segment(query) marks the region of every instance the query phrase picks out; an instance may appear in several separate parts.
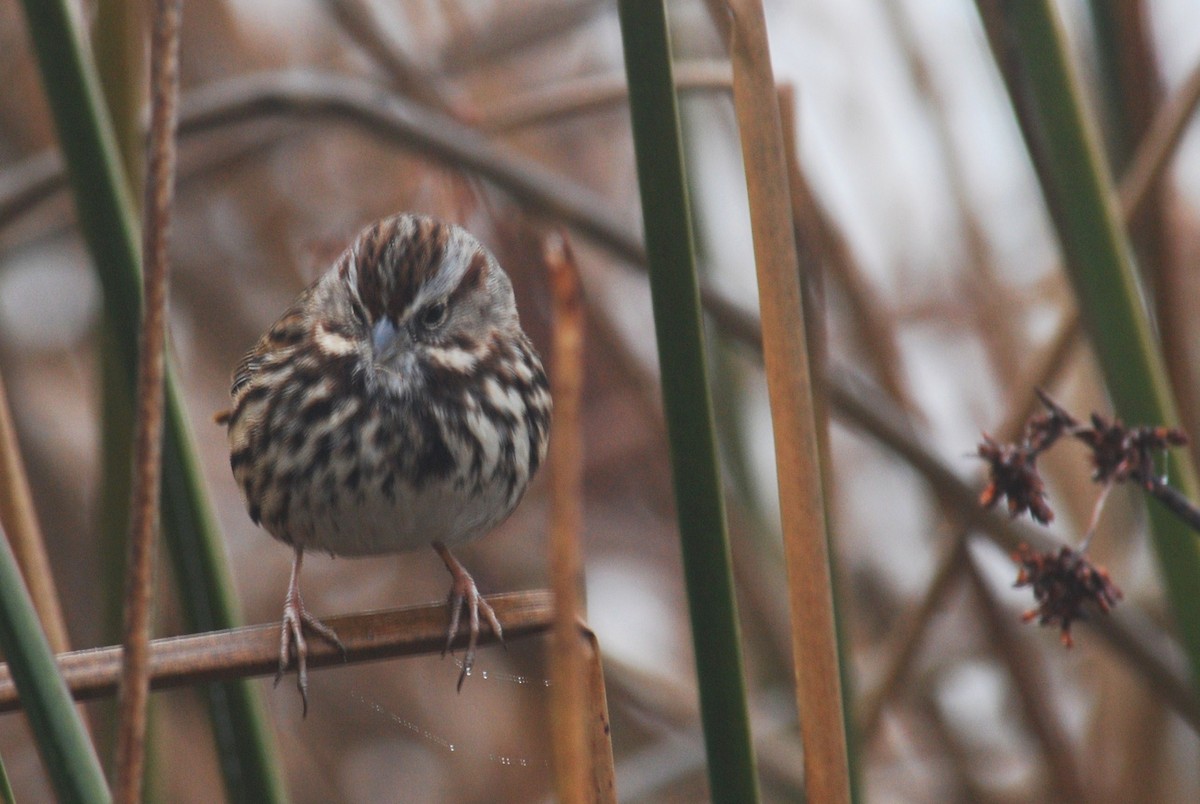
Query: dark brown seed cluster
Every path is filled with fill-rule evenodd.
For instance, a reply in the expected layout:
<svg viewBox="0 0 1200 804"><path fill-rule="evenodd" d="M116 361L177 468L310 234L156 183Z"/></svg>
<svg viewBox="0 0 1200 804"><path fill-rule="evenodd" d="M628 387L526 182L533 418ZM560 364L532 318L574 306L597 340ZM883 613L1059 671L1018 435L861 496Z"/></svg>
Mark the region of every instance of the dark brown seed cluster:
<svg viewBox="0 0 1200 804"><path fill-rule="evenodd" d="M1145 485L1154 482L1156 475L1154 464L1154 455L1170 447L1186 445L1187 436L1180 429L1161 427L1126 427L1118 418L1110 421L1093 412L1091 427L1078 429L1074 434L1076 438L1088 445L1092 452L1094 469L1093 479L1099 482L1125 482L1131 480Z"/></svg>
<svg viewBox="0 0 1200 804"><path fill-rule="evenodd" d="M1106 613L1123 597L1121 591L1110 579L1106 570L1091 563L1085 555L1063 545L1057 553L1037 551L1022 543L1011 557L1021 567L1014 587L1031 586L1037 605L1022 616L1027 623L1037 619L1038 625L1060 626L1063 645L1070 648L1073 643L1070 631L1073 621L1087 618L1085 608L1090 602Z"/></svg>
<svg viewBox="0 0 1200 804"><path fill-rule="evenodd" d="M1036 521L1046 524L1053 520L1054 514L1047 502L1044 484L1036 468L1037 452L1025 445L999 444L985 434L978 448L978 455L989 465L989 482L980 494L980 504L985 508L991 508L1002 498L1007 498L1008 512L1014 517L1027 511Z"/></svg>
<svg viewBox="0 0 1200 804"><path fill-rule="evenodd" d="M1095 481L1106 484L1134 481L1151 490L1160 483L1155 471L1154 456L1166 449L1187 444L1187 436L1180 429L1161 427L1127 427L1118 419L1108 420L1096 413L1092 414L1090 427L1081 424L1040 389L1038 394L1046 410L1029 419L1020 443L1002 445L984 433L976 453L989 464L988 482L980 496L980 504L989 509L1003 498L1007 498L1009 513L1015 516L1028 511L1033 519L1043 524L1052 522L1054 514L1046 499L1045 485L1037 470L1036 458L1064 436L1069 436L1087 445L1091 452Z"/></svg>
<svg viewBox="0 0 1200 804"><path fill-rule="evenodd" d="M1054 514L1047 501L1044 482L1038 473L1036 462L1038 456L1053 445L1061 436L1076 426L1075 420L1039 389L1038 394L1046 409L1028 420L1021 442L1014 444L1000 444L985 433L976 453L989 464L989 481L980 496L981 506L991 509L1002 497L1007 499L1009 512L1013 517L1028 511L1034 520L1046 525L1053 520Z"/></svg>
<svg viewBox="0 0 1200 804"><path fill-rule="evenodd" d="M1030 419L1018 444L999 443L985 433L976 453L988 464L988 482L980 496L980 504L989 509L1005 498L1012 516L1028 512L1034 520L1046 525L1054 518L1037 465L1037 457L1066 435L1088 446L1092 457L1093 479L1107 489L1116 483L1134 481L1194 527L1200 526L1200 512L1157 475L1154 457L1168 448L1187 444L1186 435L1179 429L1160 427L1127 427L1118 419L1109 420L1093 412L1089 427L1079 422L1041 390L1036 391L1045 409ZM1012 558L1021 567L1016 586L1031 586L1039 607L1026 613L1024 620L1061 626L1064 646L1071 646L1070 623L1083 617L1083 607L1091 600L1105 613L1122 597L1104 569L1092 565L1082 553L1089 537L1084 537L1084 548L1077 552L1065 546L1057 552L1038 552L1023 543ZM1103 495L1093 516L1097 518L1104 502ZM1089 536L1095 526L1094 520L1088 529Z"/></svg>

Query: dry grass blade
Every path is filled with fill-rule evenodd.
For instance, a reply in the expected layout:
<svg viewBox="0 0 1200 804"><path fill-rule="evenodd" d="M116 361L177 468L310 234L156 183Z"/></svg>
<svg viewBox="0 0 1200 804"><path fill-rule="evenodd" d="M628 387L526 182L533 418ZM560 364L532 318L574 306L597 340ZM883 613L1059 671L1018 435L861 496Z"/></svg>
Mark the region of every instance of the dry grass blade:
<svg viewBox="0 0 1200 804"><path fill-rule="evenodd" d="M2 378L0 378L0 524L7 534L51 648L58 653L69 649L68 635L44 542L38 522L9 407L7 394Z"/></svg>
<svg viewBox="0 0 1200 804"><path fill-rule="evenodd" d="M135 427L133 497L130 512L130 532L126 572L122 671L117 742L115 800L132 804L140 800L144 770L150 655L151 598L160 508L165 390L165 353L167 289L167 234L170 222L176 157L175 136L178 115L179 61L179 34L182 0L159 0L155 9L151 40L151 81L152 91L149 158L146 192L143 259L144 303L138 366L138 394Z"/></svg>
<svg viewBox="0 0 1200 804"><path fill-rule="evenodd" d="M274 623L152 641L150 655L151 688L157 690L253 676L273 676L278 669L279 623ZM445 642L445 602L436 603L325 618L325 622L338 633L346 649L344 654L335 646L315 639L308 649L309 669L407 656L440 654ZM121 667L121 648L112 647L71 652L58 657L58 665L73 696L80 701L110 696L116 692ZM545 633L552 627L553 605L551 592L542 590L486 596L502 623L507 641ZM7 664L0 664L0 712L20 709L20 703ZM479 636L481 646L496 641L487 628ZM456 650L464 647L468 637L464 632L454 643Z"/></svg>
<svg viewBox="0 0 1200 804"><path fill-rule="evenodd" d="M760 294L764 358L775 439L775 449L792 618L798 706L805 752L805 784L808 800L826 802L850 801L848 761L833 611L832 586L814 409L785 156L775 84L770 62L763 9L758 0L731 1L732 19L731 55L734 79L734 102L742 143Z"/></svg>
<svg viewBox="0 0 1200 804"><path fill-rule="evenodd" d="M582 471L581 393L583 382L583 312L578 271L567 242L559 233L543 245L554 309L552 394L555 401L555 421L548 462L551 474L550 571L556 610L550 666L552 683L552 727L558 800L571 804L591 801L592 773L589 760L587 732L587 689L576 681L584 675L584 658L577 623L582 611L581 591L582 565L580 542L581 525Z"/></svg>

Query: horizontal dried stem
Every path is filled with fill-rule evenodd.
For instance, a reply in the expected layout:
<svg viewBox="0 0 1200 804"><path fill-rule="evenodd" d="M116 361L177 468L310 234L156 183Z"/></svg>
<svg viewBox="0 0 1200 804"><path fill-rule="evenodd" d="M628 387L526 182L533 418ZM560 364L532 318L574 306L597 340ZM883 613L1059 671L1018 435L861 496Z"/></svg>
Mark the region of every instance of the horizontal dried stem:
<svg viewBox="0 0 1200 804"><path fill-rule="evenodd" d="M504 132L619 106L627 104L628 88L624 73L608 75L588 76L563 81L488 105L478 113L478 129L489 132ZM731 64L722 60L681 61L673 65L673 74L677 91L681 93L693 91L727 94L731 91Z"/></svg>
<svg viewBox="0 0 1200 804"><path fill-rule="evenodd" d="M278 668L279 624L273 623L216 632L154 640L151 644L150 672L152 689L159 690L217 681L275 674ZM334 646L318 639L309 643L308 666L314 668L441 652L446 634L446 609L444 601L407 607L324 618L324 622L335 630L345 646L345 656ZM109 647L71 652L57 657L57 662L74 699L89 700L115 694L121 667L121 648ZM553 607L551 592L537 590L486 597L504 626L506 641L547 632L552 625ZM0 664L0 713L21 708L7 664ZM496 642L489 629L480 634L481 645ZM468 636L464 632L453 646L464 647Z"/></svg>
<svg viewBox="0 0 1200 804"><path fill-rule="evenodd" d="M549 170L537 162L488 141L481 133L449 117L407 100L369 81L327 72L309 71L258 72L210 84L185 95L181 109L180 136L269 119L320 120L357 125L376 135L419 151L427 157L475 174L507 192L520 201L575 228L624 259L640 265L646 258L641 240L632 233L632 223L613 211L610 200Z"/></svg>
<svg viewBox="0 0 1200 804"><path fill-rule="evenodd" d="M568 35L608 9L608 0L577 0L568 3L540 0L536 2L504 2L492 4L492 9L480 23L458 24L441 43L436 60L440 74L459 76L474 70L484 70L495 61L543 45L551 40ZM464 7L481 6L486 4L468 3Z"/></svg>
<svg viewBox="0 0 1200 804"><path fill-rule="evenodd" d="M1200 534L1200 509L1195 502L1188 499L1183 493L1165 483L1156 480L1143 487L1147 493L1157 499L1172 513L1193 530Z"/></svg>

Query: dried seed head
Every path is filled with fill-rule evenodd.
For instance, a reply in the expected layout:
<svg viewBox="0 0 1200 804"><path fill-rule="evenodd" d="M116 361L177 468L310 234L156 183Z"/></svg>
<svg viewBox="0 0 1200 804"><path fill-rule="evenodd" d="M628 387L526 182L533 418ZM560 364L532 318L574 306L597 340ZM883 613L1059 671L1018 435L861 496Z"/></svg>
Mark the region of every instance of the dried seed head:
<svg viewBox="0 0 1200 804"><path fill-rule="evenodd" d="M1020 568L1014 587L1031 586L1038 605L1023 615L1023 620L1029 622L1036 619L1040 625L1056 625L1060 627L1064 646L1069 647L1073 645L1070 630L1073 621L1086 618L1085 604L1092 602L1105 614L1123 597L1121 591L1110 579L1106 570L1091 563L1085 555L1064 546L1056 553L1052 551L1037 551L1022 542L1012 557Z"/></svg>
<svg viewBox="0 0 1200 804"><path fill-rule="evenodd" d="M980 496L981 506L991 508L1002 498L1007 498L1009 514L1014 517L1026 511L1038 522L1046 524L1053 520L1054 514L1047 501L1043 481L1036 468L1036 453L1025 446L998 443L984 433L983 440L978 446L978 456L988 463L989 481Z"/></svg>

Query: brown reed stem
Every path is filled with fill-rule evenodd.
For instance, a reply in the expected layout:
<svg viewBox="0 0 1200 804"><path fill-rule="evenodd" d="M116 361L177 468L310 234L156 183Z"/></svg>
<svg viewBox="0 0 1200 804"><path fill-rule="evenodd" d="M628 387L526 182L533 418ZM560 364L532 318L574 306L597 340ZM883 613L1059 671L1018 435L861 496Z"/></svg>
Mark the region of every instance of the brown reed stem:
<svg viewBox="0 0 1200 804"><path fill-rule="evenodd" d="M617 800L614 762L611 735L611 725L607 702L606 685L598 640L590 627L580 621L577 625L578 638L583 646L587 687L588 719L586 726L589 742L594 800L599 804L614 804Z"/></svg>
<svg viewBox="0 0 1200 804"><path fill-rule="evenodd" d="M138 365L138 394L135 424L134 475L126 579L123 655L117 741L115 801L130 804L140 801L144 769L150 669L150 632L153 577L159 521L164 405L168 229L170 224L176 156L175 145L179 98L179 34L182 0L157 0L151 35L151 118L143 242L144 305Z"/></svg>
<svg viewBox="0 0 1200 804"><path fill-rule="evenodd" d="M589 759L587 728L587 688L578 682L586 672L577 623L582 612L582 564L580 540L582 521L582 467L581 396L583 381L583 313L579 275L568 241L558 233L543 246L554 308L552 393L555 405L554 428L549 457L551 509L550 546L550 577L555 596L555 616L550 663L552 686L552 726L558 799L567 804L583 804L591 799L593 773Z"/></svg>
<svg viewBox="0 0 1200 804"><path fill-rule="evenodd" d="M833 606L832 585L810 365L794 236L787 167L776 87L770 60L763 9L760 0L732 0L728 5L731 24L730 54L733 67L733 93L746 174L761 309L763 349L773 428L792 625L797 703L804 746L805 788L809 801L846 802L850 800L849 772Z"/></svg>

